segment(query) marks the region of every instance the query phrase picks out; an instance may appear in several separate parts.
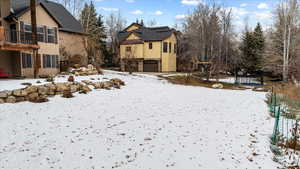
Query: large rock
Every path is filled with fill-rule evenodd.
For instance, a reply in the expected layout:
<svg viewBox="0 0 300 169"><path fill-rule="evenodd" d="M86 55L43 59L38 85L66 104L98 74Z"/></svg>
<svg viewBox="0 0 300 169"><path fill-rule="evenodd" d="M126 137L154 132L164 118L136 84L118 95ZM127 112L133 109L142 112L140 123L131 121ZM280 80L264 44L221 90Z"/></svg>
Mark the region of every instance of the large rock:
<svg viewBox="0 0 300 169"><path fill-rule="evenodd" d="M39 95L39 96L29 100L30 102L37 103L41 103L49 101L47 97L43 95Z"/></svg>
<svg viewBox="0 0 300 169"><path fill-rule="evenodd" d="M223 89L224 88L223 84L219 83L215 84L214 85L213 83L212 88L217 89Z"/></svg>
<svg viewBox="0 0 300 169"><path fill-rule="evenodd" d="M113 83L109 81L105 82L103 82L103 88L108 90L112 89L110 88L113 87Z"/></svg>
<svg viewBox="0 0 300 169"><path fill-rule="evenodd" d="M82 80L81 82L87 85L93 85L93 82L86 80Z"/></svg>
<svg viewBox="0 0 300 169"><path fill-rule="evenodd" d="M0 104L4 104L5 102L5 100L1 98L0 99Z"/></svg>
<svg viewBox="0 0 300 169"><path fill-rule="evenodd" d="M115 79L111 79L110 81L115 84L117 84L121 86L125 86L125 82L117 78L113 78Z"/></svg>
<svg viewBox="0 0 300 169"><path fill-rule="evenodd" d="M10 96L6 99L6 103L16 103L17 99L16 101L16 97L12 96Z"/></svg>
<svg viewBox="0 0 300 169"><path fill-rule="evenodd" d="M13 90L13 94L14 96L23 97L28 95L28 92L25 90L20 90L22 89L18 90Z"/></svg>
<svg viewBox="0 0 300 169"><path fill-rule="evenodd" d="M79 92L81 94L88 94L86 93L93 91L86 85L82 85Z"/></svg>
<svg viewBox="0 0 300 169"><path fill-rule="evenodd" d="M47 95L48 91L48 88L44 86L38 86L38 93L41 95Z"/></svg>
<svg viewBox="0 0 300 169"><path fill-rule="evenodd" d="M1 91L0 94L0 98L7 98L9 93L8 91Z"/></svg>
<svg viewBox="0 0 300 169"><path fill-rule="evenodd" d="M28 94L33 93L38 91L38 87L36 86L28 86L28 87L24 89Z"/></svg>
<svg viewBox="0 0 300 169"><path fill-rule="evenodd" d="M47 96L48 95L55 95L56 91L56 85L54 84L47 84L44 86L48 88Z"/></svg>
<svg viewBox="0 0 300 169"><path fill-rule="evenodd" d="M102 82L96 82L91 85L93 85L95 89L103 89L104 87L104 83Z"/></svg>
<svg viewBox="0 0 300 169"><path fill-rule="evenodd" d="M32 93L28 95L28 100L30 100L30 101L35 99L40 96L39 95L36 91L35 93Z"/></svg>
<svg viewBox="0 0 300 169"><path fill-rule="evenodd" d="M68 90L69 90L69 85L66 83L57 83L56 86L56 92L61 93L63 93L63 91Z"/></svg>
<svg viewBox="0 0 300 169"><path fill-rule="evenodd" d="M73 93L77 92L79 90L79 86L77 85L71 85L70 88L70 92Z"/></svg>
<svg viewBox="0 0 300 169"><path fill-rule="evenodd" d="M16 97L16 102L22 102L26 101L26 98L24 97Z"/></svg>
<svg viewBox="0 0 300 169"><path fill-rule="evenodd" d="M71 91L69 90L65 90L63 93L62 97L66 98L70 98L74 97Z"/></svg>

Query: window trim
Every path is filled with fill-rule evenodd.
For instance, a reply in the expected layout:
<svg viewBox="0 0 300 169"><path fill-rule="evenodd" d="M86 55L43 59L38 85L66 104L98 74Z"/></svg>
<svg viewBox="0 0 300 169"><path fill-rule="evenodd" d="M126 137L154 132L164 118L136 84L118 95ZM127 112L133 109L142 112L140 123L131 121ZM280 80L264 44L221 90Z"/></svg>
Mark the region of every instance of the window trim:
<svg viewBox="0 0 300 169"><path fill-rule="evenodd" d="M59 60L58 55L43 54L43 68L47 69L51 69L58 68L59 64Z"/></svg>
<svg viewBox="0 0 300 169"><path fill-rule="evenodd" d="M48 41L47 39L48 43L55 43L56 39L55 41L55 28L53 27L47 27L47 37ZM51 34L50 35L49 30L53 30L53 34ZM53 38L53 42L49 40L52 39L48 37L52 37Z"/></svg>
<svg viewBox="0 0 300 169"><path fill-rule="evenodd" d="M152 50L153 48L153 43L149 43L149 50Z"/></svg>
<svg viewBox="0 0 300 169"><path fill-rule="evenodd" d="M168 53L168 42L163 42L163 53Z"/></svg>
<svg viewBox="0 0 300 169"><path fill-rule="evenodd" d="M33 68L33 61L32 54L30 53L23 53L22 51L21 56L22 68L24 69Z"/></svg>
<svg viewBox="0 0 300 169"><path fill-rule="evenodd" d="M127 46L125 49L126 52L132 52L132 47L131 46Z"/></svg>
<svg viewBox="0 0 300 169"><path fill-rule="evenodd" d="M38 42L45 42L45 31L44 26L37 26L37 38ZM43 40L41 41L39 40L39 36L42 36L43 38ZM39 32L39 29L43 30L43 32Z"/></svg>

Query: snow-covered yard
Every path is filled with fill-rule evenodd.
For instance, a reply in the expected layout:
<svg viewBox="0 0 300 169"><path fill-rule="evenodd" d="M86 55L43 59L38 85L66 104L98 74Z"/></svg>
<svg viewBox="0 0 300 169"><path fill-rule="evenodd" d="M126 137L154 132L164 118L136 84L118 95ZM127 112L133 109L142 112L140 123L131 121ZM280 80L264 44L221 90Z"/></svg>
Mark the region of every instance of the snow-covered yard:
<svg viewBox="0 0 300 169"><path fill-rule="evenodd" d="M0 168L7 169L108 169L116 168L125 169L194 169L198 168L205 169L253 169L257 168L268 169L276 168L277 164L272 161L272 154L269 148L269 135L272 131L273 125L273 119L268 119L267 106L264 102L265 94L248 90L244 91L218 90L196 87L174 85L150 75L124 75L114 72L106 71L104 76L98 77L119 78L126 82L126 86L119 90L104 90L94 91L86 95L77 94L75 98L65 99L58 96L50 99L48 103L37 104L26 102L15 104L0 104ZM0 90L14 88L23 81L0 81Z"/></svg>

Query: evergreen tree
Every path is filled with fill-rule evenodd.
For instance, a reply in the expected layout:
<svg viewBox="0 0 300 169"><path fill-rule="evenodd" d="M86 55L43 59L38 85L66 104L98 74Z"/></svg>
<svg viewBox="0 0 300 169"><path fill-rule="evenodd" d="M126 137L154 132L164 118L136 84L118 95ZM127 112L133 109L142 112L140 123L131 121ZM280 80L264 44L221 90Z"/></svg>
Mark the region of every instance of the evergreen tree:
<svg viewBox="0 0 300 169"><path fill-rule="evenodd" d="M241 46L243 67L248 73L253 73L259 71L261 71L262 67L262 60L265 44L265 40L262 29L260 24L258 23L254 31L253 32L247 31L244 33Z"/></svg>
<svg viewBox="0 0 300 169"><path fill-rule="evenodd" d="M261 70L262 68L262 63L265 46L265 38L260 23L258 23L253 33L254 39L256 56L257 60L256 67L257 70Z"/></svg>
<svg viewBox="0 0 300 169"><path fill-rule="evenodd" d="M80 20L83 26L84 32L85 32L87 36L86 51L88 55L88 60L89 63L95 65L98 69L102 63L103 48L104 50L105 48L105 40L106 38L105 33L105 29L102 16L97 14L95 7L92 0L90 4L85 4L80 16Z"/></svg>

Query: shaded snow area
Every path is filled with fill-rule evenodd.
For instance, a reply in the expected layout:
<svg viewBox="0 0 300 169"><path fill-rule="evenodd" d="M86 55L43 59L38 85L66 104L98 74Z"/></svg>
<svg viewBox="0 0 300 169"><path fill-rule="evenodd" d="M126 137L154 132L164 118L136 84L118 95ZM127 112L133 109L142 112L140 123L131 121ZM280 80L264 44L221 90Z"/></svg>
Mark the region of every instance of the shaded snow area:
<svg viewBox="0 0 300 169"><path fill-rule="evenodd" d="M126 86L119 89L94 91L86 95L76 94L76 98L66 99L57 96L51 99L48 103L37 104L26 102L15 104L0 104L0 169L7 169L113 169L117 168L124 169L233 169L272 169L277 167L276 163L271 160L273 156L269 148L269 136L272 132L273 120L268 118L267 107L264 102L265 94L248 90L244 91L218 90L205 88L174 85L150 75L128 75L107 71L99 78L120 78L126 82ZM10 85L18 85L14 81L10 81ZM5 81L0 81L5 87Z"/></svg>

